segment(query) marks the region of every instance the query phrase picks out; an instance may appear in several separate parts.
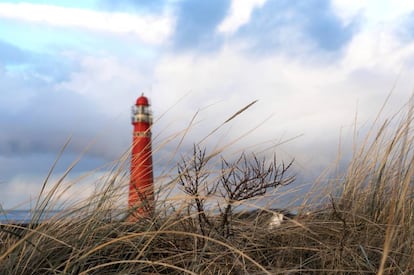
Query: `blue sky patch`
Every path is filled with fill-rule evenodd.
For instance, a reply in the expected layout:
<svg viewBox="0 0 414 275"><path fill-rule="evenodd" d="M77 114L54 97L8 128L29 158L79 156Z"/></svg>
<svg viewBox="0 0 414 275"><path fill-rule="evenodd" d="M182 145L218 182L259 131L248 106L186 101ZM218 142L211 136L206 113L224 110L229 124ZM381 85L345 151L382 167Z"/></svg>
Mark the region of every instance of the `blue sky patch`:
<svg viewBox="0 0 414 275"><path fill-rule="evenodd" d="M319 0L297 1L279 0L281 1L269 1L259 9L255 9L250 23L244 26L239 30L238 35L252 40L253 50L266 52L271 51L290 50L301 45L289 45L289 43L302 43L303 38L307 38L315 44L318 50L325 51L338 51L349 42L356 31L356 23L348 26L343 26L341 21L334 13L328 0ZM294 40L296 36L300 40Z"/></svg>
<svg viewBox="0 0 414 275"><path fill-rule="evenodd" d="M109 0L99 0L97 4L97 8L103 10L109 11L130 12L153 13L157 13L162 11L166 4L166 0L138 0L140 1L132 0L115 0L117 1Z"/></svg>
<svg viewBox="0 0 414 275"><path fill-rule="evenodd" d="M179 3L177 9L178 20L175 31L174 43L176 49L183 50L192 48L192 49L196 48L202 50L207 50L216 49L220 44L220 38L216 34L216 28L226 16L230 6L230 0L220 0L198 1L186 0Z"/></svg>
<svg viewBox="0 0 414 275"><path fill-rule="evenodd" d="M15 4L24 3L36 4L45 5L56 5L61 7L72 8L90 9L91 10L95 9L99 0L78 0L80 1L74 0L60 0L56 1L46 0L23 0L25 1L19 0L9 0L3 2L12 3L17 3Z"/></svg>

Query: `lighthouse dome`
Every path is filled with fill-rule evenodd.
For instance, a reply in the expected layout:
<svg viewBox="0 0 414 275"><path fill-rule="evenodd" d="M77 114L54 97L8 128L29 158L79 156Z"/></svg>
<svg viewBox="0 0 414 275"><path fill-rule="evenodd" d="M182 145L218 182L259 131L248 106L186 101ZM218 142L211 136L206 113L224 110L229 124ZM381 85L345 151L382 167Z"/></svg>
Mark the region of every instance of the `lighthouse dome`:
<svg viewBox="0 0 414 275"><path fill-rule="evenodd" d="M149 106L149 103L147 97L146 97L143 95L141 95L136 101L136 105L139 106Z"/></svg>

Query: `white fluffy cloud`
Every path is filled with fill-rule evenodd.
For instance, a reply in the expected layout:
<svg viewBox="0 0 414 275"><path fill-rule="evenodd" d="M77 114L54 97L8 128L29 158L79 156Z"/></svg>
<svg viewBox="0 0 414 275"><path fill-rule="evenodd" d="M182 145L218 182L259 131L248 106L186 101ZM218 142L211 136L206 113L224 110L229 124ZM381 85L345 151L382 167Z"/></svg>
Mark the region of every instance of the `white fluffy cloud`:
<svg viewBox="0 0 414 275"><path fill-rule="evenodd" d="M227 16L218 27L218 31L224 33L232 33L236 31L243 25L249 22L251 14L255 8L263 6L267 0L232 0L229 14Z"/></svg>
<svg viewBox="0 0 414 275"><path fill-rule="evenodd" d="M393 22L391 21L397 20L402 16L407 14L414 9L414 1L400 0L388 1L390 0L332 0L332 4L338 16L340 16L347 24L354 16L358 15L363 16L364 22L370 26L374 26L379 23L383 24Z"/></svg>
<svg viewBox="0 0 414 275"><path fill-rule="evenodd" d="M94 31L108 32L126 34L130 33L136 36L146 43L151 44L160 44L164 42L169 38L173 31L174 25L174 20L170 15L166 14L158 16L152 15L139 15L117 12L101 12L90 10L63 7L47 5L24 3L10 4L12 3L0 3L0 17L48 24L59 27L72 27L85 28Z"/></svg>

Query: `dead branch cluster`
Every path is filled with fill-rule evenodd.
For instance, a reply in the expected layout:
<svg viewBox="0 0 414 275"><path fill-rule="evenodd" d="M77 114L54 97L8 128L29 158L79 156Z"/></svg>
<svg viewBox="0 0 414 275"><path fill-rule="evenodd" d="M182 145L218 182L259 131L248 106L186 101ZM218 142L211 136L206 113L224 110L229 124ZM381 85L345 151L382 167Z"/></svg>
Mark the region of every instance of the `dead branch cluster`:
<svg viewBox="0 0 414 275"><path fill-rule="evenodd" d="M227 238L231 233L232 221L234 206L241 202L252 199L256 199L281 186L288 185L294 181L294 176L287 174L293 162L278 164L275 155L270 163L263 159L259 159L255 154L247 155L243 152L236 160L232 161L221 159L221 167L218 172L218 175L213 175L212 170L207 165L211 157L206 154L206 150L194 145L192 158L186 159L184 157L178 165L178 178L179 184L184 192L191 197L193 202L188 206L196 209L198 224L200 230L203 235L207 234L212 231L217 232ZM207 211L206 207L207 201L212 198L214 198L219 211L219 215L207 215L212 211Z"/></svg>

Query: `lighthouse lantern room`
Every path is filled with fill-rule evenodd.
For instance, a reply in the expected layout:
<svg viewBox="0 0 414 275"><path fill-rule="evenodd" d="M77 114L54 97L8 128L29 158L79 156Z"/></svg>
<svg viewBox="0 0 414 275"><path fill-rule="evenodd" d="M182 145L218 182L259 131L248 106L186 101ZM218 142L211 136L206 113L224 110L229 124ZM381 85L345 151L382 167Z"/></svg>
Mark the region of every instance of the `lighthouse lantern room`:
<svg viewBox="0 0 414 275"><path fill-rule="evenodd" d="M136 103L137 104L132 106L132 117L131 117L133 126L134 125L140 122L149 123L148 127L152 125L152 111L151 113L149 102L147 98L142 95L137 99Z"/></svg>

